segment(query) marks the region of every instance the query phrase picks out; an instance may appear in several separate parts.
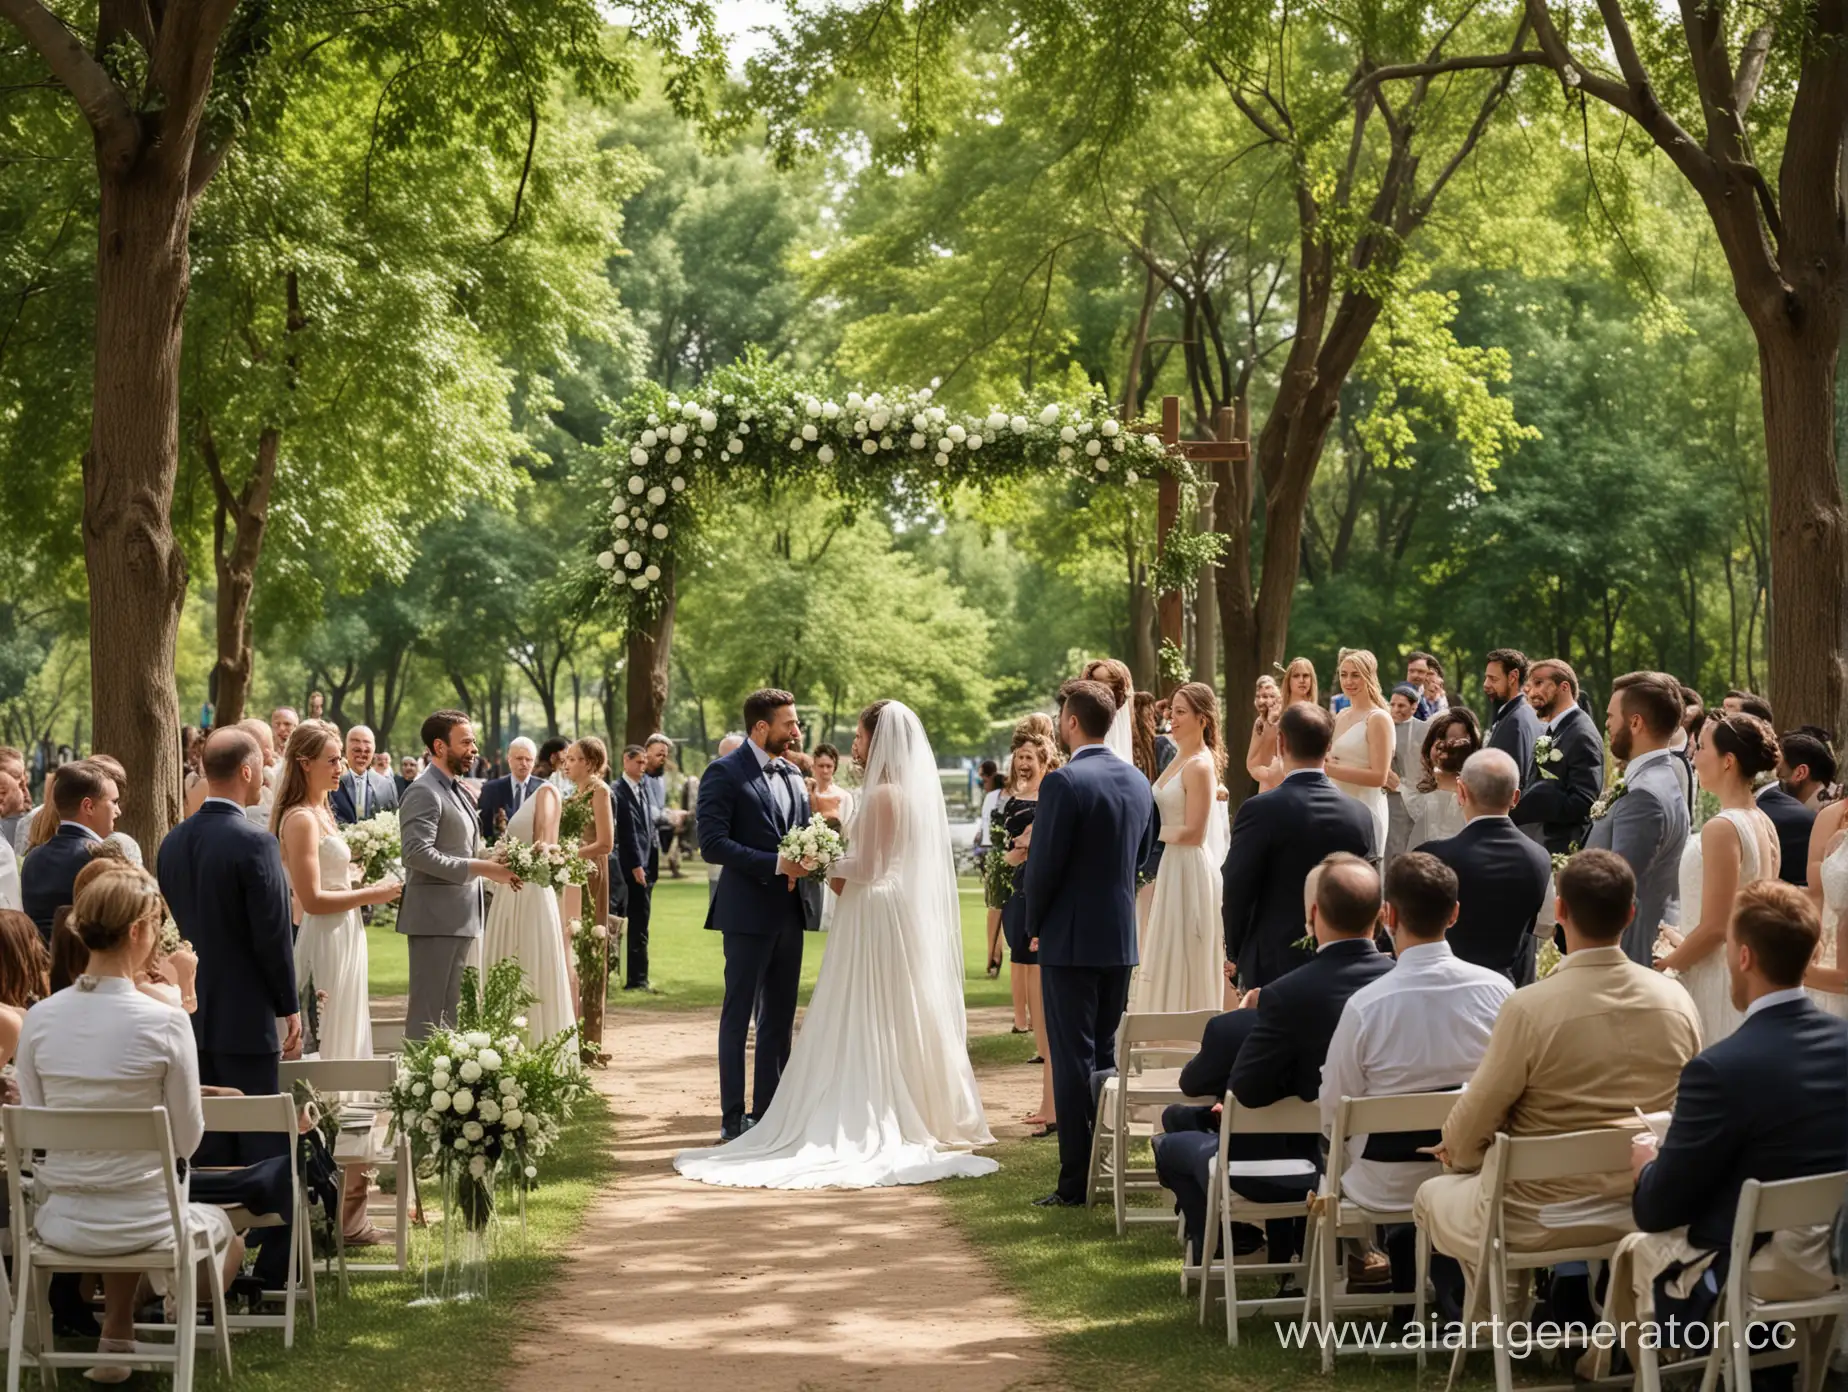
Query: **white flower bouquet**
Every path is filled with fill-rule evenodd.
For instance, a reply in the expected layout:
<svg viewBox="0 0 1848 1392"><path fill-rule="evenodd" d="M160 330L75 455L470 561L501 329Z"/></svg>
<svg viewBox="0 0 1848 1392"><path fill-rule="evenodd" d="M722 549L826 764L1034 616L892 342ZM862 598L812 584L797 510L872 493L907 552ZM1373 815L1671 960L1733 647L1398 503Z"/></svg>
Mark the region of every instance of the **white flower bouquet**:
<svg viewBox="0 0 1848 1392"><path fill-rule="evenodd" d="M587 928L581 919L573 919L567 926L566 932L571 944L580 981L590 979L605 968L607 962L609 930L604 922L598 921Z"/></svg>
<svg viewBox="0 0 1848 1392"><path fill-rule="evenodd" d="M591 866L573 849L549 843L528 843L508 836L496 848L496 855L514 871L524 885L550 890L572 885L582 886L588 882Z"/></svg>
<svg viewBox="0 0 1848 1392"><path fill-rule="evenodd" d="M372 884L378 882L401 862L402 854L401 833L398 812L388 810L342 828L342 833L354 863L361 868L362 884Z"/></svg>
<svg viewBox="0 0 1848 1392"><path fill-rule="evenodd" d="M846 844L839 832L821 815L814 815L807 824L792 828L780 841L778 851L781 856L802 865L810 878L825 881L829 869L845 854Z"/></svg>
<svg viewBox="0 0 1848 1392"><path fill-rule="evenodd" d="M1533 759L1536 771L1541 778L1551 781L1556 781L1559 775L1551 766L1563 764L1564 756L1563 751L1551 735L1541 735L1536 738L1533 754Z"/></svg>

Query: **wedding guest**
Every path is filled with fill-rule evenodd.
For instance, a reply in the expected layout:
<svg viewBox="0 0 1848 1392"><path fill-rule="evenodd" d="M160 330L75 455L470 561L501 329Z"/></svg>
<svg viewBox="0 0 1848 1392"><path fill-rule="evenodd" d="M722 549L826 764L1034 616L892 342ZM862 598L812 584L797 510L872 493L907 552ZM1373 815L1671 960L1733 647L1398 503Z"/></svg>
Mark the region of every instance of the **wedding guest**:
<svg viewBox="0 0 1848 1392"><path fill-rule="evenodd" d="M1407 658L1405 681L1420 691L1420 700L1416 714L1418 718L1428 720L1451 705L1445 691L1442 665L1434 655L1421 651L1414 651Z"/></svg>
<svg viewBox="0 0 1848 1392"><path fill-rule="evenodd" d="M1106 742L1107 747L1124 759L1133 763L1133 739L1131 733L1134 687L1132 674L1126 664L1113 657L1088 661L1078 674L1078 679L1098 682L1108 691L1114 703L1115 712Z"/></svg>
<svg viewBox="0 0 1848 1392"><path fill-rule="evenodd" d="M1416 718L1419 690L1402 682L1388 695L1388 707L1394 721L1392 771L1401 782L1401 789L1416 776L1428 723ZM1409 848L1412 831L1412 818L1404 797L1388 797L1388 827L1384 858L1388 861Z"/></svg>
<svg viewBox="0 0 1848 1392"><path fill-rule="evenodd" d="M579 847L579 854L590 864L590 878L584 890L584 901L588 909L587 930L607 919L611 895L608 860L615 846L615 823L611 790L605 779L609 766L609 756L602 741L594 736L581 738L567 747L562 757L564 770L571 783L573 797L587 797L593 811Z"/></svg>
<svg viewBox="0 0 1848 1392"><path fill-rule="evenodd" d="M1805 726L1781 735L1778 779L1786 792L1813 813L1821 809L1836 782L1838 766L1828 734L1818 727Z"/></svg>
<svg viewBox="0 0 1848 1392"><path fill-rule="evenodd" d="M43 939L30 919L22 911L0 910L0 1004L18 1011L36 1004L50 995L49 978L50 959Z"/></svg>
<svg viewBox="0 0 1848 1392"><path fill-rule="evenodd" d="M0 910L23 910L23 899L16 852L10 842L0 838ZM0 780L8 780L8 776L0 773ZM0 794L4 794L4 789L0 789Z"/></svg>
<svg viewBox="0 0 1848 1392"><path fill-rule="evenodd" d="M1271 791L1281 780L1282 775L1277 743L1277 724L1283 705L1281 692L1275 680L1267 674L1257 678L1254 693L1254 719L1247 746L1246 771L1256 784L1259 793Z"/></svg>
<svg viewBox="0 0 1848 1392"><path fill-rule="evenodd" d="M1727 692L1722 701L1723 710L1728 714L1748 714L1756 717L1775 727L1773 708L1765 698L1749 691L1734 689Z"/></svg>
<svg viewBox="0 0 1848 1392"><path fill-rule="evenodd" d="M66 764L57 770L55 780L48 777L51 787L47 809L56 820L56 832L27 855L21 870L22 907L48 942L55 909L74 902L72 891L77 874L89 861L91 845L111 838L119 812L117 783L97 762L85 760Z"/></svg>
<svg viewBox="0 0 1848 1392"><path fill-rule="evenodd" d="M1457 796L1466 825L1452 837L1427 843L1421 849L1447 865L1458 877L1459 916L1446 935L1450 948L1460 959L1501 973L1518 987L1534 980L1536 922L1543 908L1552 873L1548 854L1514 826L1508 814L1520 795L1514 761L1501 750L1486 749L1470 755L1457 779Z"/></svg>
<svg viewBox="0 0 1848 1392"><path fill-rule="evenodd" d="M997 766L993 760L983 760L978 767L978 794L980 799L972 843L973 854L978 867L985 867L987 855L998 853L994 845L993 825L1005 800L1009 777L996 772ZM1003 965L1004 947L1000 904L986 904L987 975L991 979L997 978ZM1015 992L1015 1032L1025 1032L1022 996Z"/></svg>
<svg viewBox="0 0 1848 1392"><path fill-rule="evenodd" d="M370 728L364 725L355 725L348 730L345 741L345 768L329 800L337 824L343 826L367 820L381 811L396 810L398 806L397 789L389 778L373 772L372 765L376 739Z"/></svg>
<svg viewBox="0 0 1848 1392"><path fill-rule="evenodd" d="M564 771L564 758L571 742L557 735L547 739L540 744L535 769L539 776L547 779L560 792L561 798L569 797L575 788L572 781Z"/></svg>
<svg viewBox="0 0 1848 1392"><path fill-rule="evenodd" d="M421 771L416 757L407 755L400 759L397 772L394 778L394 784L401 801L403 792L418 776Z"/></svg>
<svg viewBox="0 0 1848 1392"><path fill-rule="evenodd" d="M1132 751L1134 763L1153 785L1176 756L1176 742L1170 734L1159 732L1156 711L1157 702L1152 693L1137 690L1133 697ZM1156 882L1167 844L1161 834L1162 826L1160 809L1158 803L1154 815L1154 844L1140 871L1137 898L1139 953L1143 950L1146 941Z"/></svg>
<svg viewBox="0 0 1848 1392"><path fill-rule="evenodd" d="M53 994L71 985L84 972L89 954L72 921L73 905L63 905L55 914L48 956L48 991ZM89 884L107 872L135 869L118 848L108 843L100 843L92 848L91 862L79 872L73 887L73 897L80 895Z"/></svg>
<svg viewBox="0 0 1848 1392"><path fill-rule="evenodd" d="M1023 868L1029 857L1031 831L1043 778L1060 764L1056 746L1041 733L1017 734L1009 763L1009 780L1001 813L1005 842L992 848L991 853L1002 855L1015 870L1014 891L998 909L1010 957L1010 978L1016 1031L1024 1019L1034 1035L1036 1056L1042 1071L1042 1096L1038 1109L1023 1119L1038 1128L1036 1139L1057 1134L1036 939L1027 931Z"/></svg>
<svg viewBox="0 0 1848 1392"><path fill-rule="evenodd" d="M1807 886L1807 863L1810 838L1816 817L1815 809L1794 792L1785 776L1787 771L1786 741L1795 741L1799 756L1803 761L1816 756L1829 761L1828 749L1806 733L1792 732L1777 738L1776 777L1761 782L1754 792L1757 805L1770 819L1776 830L1779 844L1778 874L1781 879L1801 888ZM1807 762L1802 770L1806 781L1811 777Z"/></svg>
<svg viewBox="0 0 1848 1392"><path fill-rule="evenodd" d="M1628 862L1637 881L1637 913L1623 946L1634 962L1648 967L1659 928L1680 922L1680 870L1689 832L1688 800L1677 777L1678 765L1667 747L1682 717L1679 681L1662 672L1631 672L1614 679L1606 713L1606 731L1613 761L1622 763L1617 784L1594 810L1586 847L1614 850Z"/></svg>
<svg viewBox="0 0 1848 1392"><path fill-rule="evenodd" d="M659 850L644 788L647 753L645 746L628 745L622 753L622 775L612 789L615 820L615 857L625 898L627 949L625 990L648 991L648 949L652 891Z"/></svg>
<svg viewBox="0 0 1848 1392"><path fill-rule="evenodd" d="M484 838L491 842L502 837L508 822L545 781L536 770L538 751L533 741L521 735L509 742L507 759L509 772L506 776L490 780L483 784L478 801L480 827Z"/></svg>
<svg viewBox="0 0 1848 1392"><path fill-rule="evenodd" d="M1603 746L1594 721L1578 704L1579 683L1575 671L1562 659L1545 659L1530 666L1526 696L1544 726L1537 740L1533 763L1523 769L1525 785L1513 815L1516 825L1530 828L1552 854L1563 854L1584 843L1590 824L1590 812L1603 788ZM1541 766L1539 739L1544 737L1551 745L1545 765Z"/></svg>
<svg viewBox="0 0 1848 1392"><path fill-rule="evenodd" d="M1506 647L1492 650L1485 660L1483 691L1490 703L1490 729L1484 745L1509 754L1518 770L1526 771L1532 764L1533 746L1541 730L1540 720L1524 691L1529 663L1524 653L1517 649Z"/></svg>
<svg viewBox="0 0 1848 1392"><path fill-rule="evenodd" d="M308 705L307 718L313 720L325 720L325 701L324 694L315 689L309 693L307 705Z"/></svg>
<svg viewBox="0 0 1848 1392"><path fill-rule="evenodd" d="M1462 960L1445 941L1446 931L1459 919L1458 876L1437 857L1413 850L1390 863L1385 876L1385 921L1395 956L1394 967L1349 995L1327 1047L1318 1097L1326 1134L1332 1131L1342 1099L1456 1090L1468 1081L1483 1058L1499 1010L1514 988L1505 974ZM1420 1183L1440 1172L1437 1163L1419 1150L1442 1139L1434 1133L1348 1137L1350 1163L1342 1177L1344 1195L1375 1211L1410 1209ZM1411 1292L1414 1280L1415 1230L1407 1223L1382 1231L1395 1291ZM1460 1288L1460 1271L1449 1285Z"/></svg>
<svg viewBox="0 0 1848 1392"><path fill-rule="evenodd" d="M814 774L810 797L812 812L826 819L835 829L850 837L854 805L853 794L835 781L841 762L840 750L829 742L817 745L812 757ZM824 887L821 929L826 932L831 926L833 915L838 899L830 887ZM695 784L690 777L682 787ZM992 956L993 942L991 937L990 946Z"/></svg>
<svg viewBox="0 0 1848 1392"><path fill-rule="evenodd" d="M120 847L131 864L139 867L144 864L143 852L134 838L119 827L119 808L128 796L129 786L125 768L117 758L110 754L98 752L90 754L87 761L102 770L114 783L118 791L118 824L104 839Z"/></svg>
<svg viewBox="0 0 1848 1392"><path fill-rule="evenodd" d="M1699 1023L1691 1000L1675 984L1629 959L1620 944L1636 912L1634 875L1620 855L1595 848L1576 854L1559 874L1557 915L1567 952L1557 972L1509 995L1497 1018L1484 1056L1446 1122L1435 1155L1448 1171L1420 1185L1414 1207L1417 1223L1429 1233L1434 1250L1460 1260L1468 1274L1479 1252L1487 1206L1480 1169L1497 1131L1514 1136L1554 1135L1620 1124L1639 1108L1648 1113L1672 1107L1680 1071L1700 1048ZM1566 1226L1541 1221L1542 1207L1587 1199L1625 1200L1631 1192L1630 1176L1621 1174L1508 1184L1503 1215L1510 1251L1532 1253L1613 1242L1629 1224Z"/></svg>
<svg viewBox="0 0 1848 1392"><path fill-rule="evenodd" d="M1318 678L1313 664L1308 658L1299 656L1291 661L1285 670L1283 688L1283 699L1286 706L1303 702L1320 707Z"/></svg>
<svg viewBox="0 0 1848 1392"><path fill-rule="evenodd" d="M22 860L31 851L49 842L58 832L61 820L56 804L55 788L60 765L52 765L46 769L42 785L42 802L31 810L28 818L21 826L21 840L16 843L16 849Z"/></svg>
<svg viewBox="0 0 1848 1392"><path fill-rule="evenodd" d="M254 718L245 718L236 724L258 742L263 757L263 785L258 802L246 810L246 816L253 824L268 830L274 801L277 769L280 761L280 749L272 744L273 731L270 723Z"/></svg>
<svg viewBox="0 0 1848 1392"><path fill-rule="evenodd" d="M0 840L22 855L21 834L32 810L29 778L22 751L9 746L0 746Z"/></svg>
<svg viewBox="0 0 1848 1392"><path fill-rule="evenodd" d="M300 716L294 708L287 706L278 706L272 710L269 717L273 746L278 752L286 748L289 737L300 722Z"/></svg>
<svg viewBox="0 0 1848 1392"><path fill-rule="evenodd" d="M1753 799L1754 781L1775 766L1777 744L1769 724L1750 715L1711 716L1694 743L1694 762L1702 787L1717 797L1721 810L1707 821L1689 847L1681 869L1694 899L1681 905L1680 931L1664 931L1673 949L1654 965L1677 973L1697 1006L1704 1042L1710 1045L1730 1035L1740 1022L1722 947L1737 895L1743 886L1778 877L1779 851L1776 827Z"/></svg>
<svg viewBox="0 0 1848 1392"><path fill-rule="evenodd" d="M1369 812L1374 828L1369 858L1378 860L1385 850L1388 796L1400 786L1391 766L1395 731L1378 679L1377 659L1367 650L1343 649L1338 663L1338 679L1350 705L1337 717L1326 763L1327 774L1341 791L1359 802Z"/></svg>
<svg viewBox="0 0 1848 1392"><path fill-rule="evenodd" d="M1415 786L1400 785L1398 800L1402 802L1410 819L1408 850L1451 837L1461 830L1467 818L1457 796L1458 775L1465 761L1481 747L1479 726L1474 713L1464 706L1448 707L1428 722L1419 755L1420 772Z"/></svg>
<svg viewBox="0 0 1848 1392"><path fill-rule="evenodd" d="M1305 702L1286 706L1279 723L1279 743L1286 774L1276 790L1246 799L1234 817L1229 851L1223 866L1222 914L1227 958L1239 985L1246 990L1269 984L1309 958L1296 942L1303 937L1303 886L1309 870L1332 853L1344 851L1364 858L1373 854L1373 824L1364 807L1341 793L1323 771L1335 721L1317 705Z"/></svg>
<svg viewBox="0 0 1848 1392"><path fill-rule="evenodd" d="M654 733L644 741L645 765L642 787L655 838L660 850L668 852L671 860L678 860L673 848L685 821L685 812L669 806L667 782L668 767L674 748L672 739L662 733ZM657 868L650 874L650 885L658 878L658 857ZM801 751L792 751L792 757Z"/></svg>

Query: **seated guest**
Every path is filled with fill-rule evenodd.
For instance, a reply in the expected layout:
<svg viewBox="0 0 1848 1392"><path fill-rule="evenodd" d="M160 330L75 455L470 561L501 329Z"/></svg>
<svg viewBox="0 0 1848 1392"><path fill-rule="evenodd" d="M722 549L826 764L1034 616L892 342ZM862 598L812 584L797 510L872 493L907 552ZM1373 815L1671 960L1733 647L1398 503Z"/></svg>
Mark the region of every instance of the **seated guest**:
<svg viewBox="0 0 1848 1392"><path fill-rule="evenodd" d="M21 868L23 908L48 942L56 908L74 902L72 890L77 874L89 860L92 846L112 836L118 811L118 787L114 780L94 762L85 760L59 767L51 798L58 821L56 832L28 853Z"/></svg>
<svg viewBox="0 0 1848 1392"><path fill-rule="evenodd" d="M1470 755L1459 776L1457 797L1466 817L1465 827L1453 837L1427 843L1421 849L1446 864L1457 875L1458 916L1447 937L1450 949L1460 960L1502 972L1518 987L1534 980L1535 924L1542 911L1552 871L1550 858L1542 847L1516 828L1509 814L1520 798L1519 772L1508 754L1492 747Z"/></svg>
<svg viewBox="0 0 1848 1392"><path fill-rule="evenodd" d="M186 1016L136 991L132 975L161 932L165 909L152 877L136 869L104 874L85 886L74 907L75 926L90 952L87 972L75 984L27 1012L16 1063L23 1104L34 1107L167 1109L176 1155L191 1156L204 1132L196 1049ZM48 1244L83 1255L120 1255L168 1244L172 1234L163 1178L144 1155L53 1153L41 1160L35 1176L41 1200L35 1215L35 1232ZM138 1274L111 1274L103 1276L105 1308L100 1351L128 1352L134 1349L133 1306ZM244 1250L222 1208L189 1203L186 1215L194 1230L229 1242L224 1280L228 1283L237 1272Z"/></svg>
<svg viewBox="0 0 1848 1392"><path fill-rule="evenodd" d="M1436 1154L1451 1172L1426 1181L1416 1193L1415 1220L1429 1232L1434 1249L1456 1258L1469 1270L1478 1257L1487 1207L1479 1170L1497 1131L1519 1136L1552 1135L1611 1126L1634 1126L1634 1112L1667 1110L1673 1103L1680 1071L1699 1049L1698 1015L1685 987L1627 959L1620 942L1635 913L1635 878L1624 858L1604 849L1575 854L1559 874L1556 911L1567 953L1556 973L1510 995L1496 1020L1485 1055L1447 1121ZM1628 1174L1509 1184L1505 1197L1506 1232L1512 1250L1529 1253L1608 1242L1630 1230L1627 1210L1602 1221L1572 1225L1555 1207L1594 1198L1625 1206L1632 1188Z"/></svg>
<svg viewBox="0 0 1848 1392"><path fill-rule="evenodd" d="M34 924L20 911L0 910L0 1004L22 1011L50 995L48 983L49 958L45 945Z"/></svg>
<svg viewBox="0 0 1848 1392"><path fill-rule="evenodd" d="M65 989L84 973L89 955L72 921L72 905L60 906L55 916L48 956L48 994ZM110 843L102 843L94 847L90 863L80 871L73 886L73 897L81 893L87 885L104 874L133 868L120 848Z"/></svg>
<svg viewBox="0 0 1848 1392"><path fill-rule="evenodd" d="M1498 1012L1514 989L1504 973L1460 960L1446 942L1446 932L1458 919L1458 879L1448 866L1430 854L1413 851L1392 862L1385 877L1386 923L1393 942L1396 966L1349 995L1327 1049L1319 1096L1325 1131L1332 1131L1342 1099L1454 1090L1469 1080L1484 1056ZM1420 1184L1438 1173L1437 1163L1418 1148L1437 1143L1437 1135L1349 1136L1349 1164L1342 1178L1344 1193L1355 1203L1378 1210L1409 1210ZM1384 1235L1396 1292L1413 1290L1415 1233L1410 1223L1390 1227ZM1512 761L1499 751L1489 751L1508 765L1512 777Z"/></svg>
<svg viewBox="0 0 1848 1392"><path fill-rule="evenodd" d="M1786 777L1793 747L1801 764L1798 771L1806 782L1810 780L1812 760L1828 761L1830 774L1834 771L1827 750L1814 737L1800 731L1786 733L1778 738L1777 777L1756 789L1754 795L1757 806L1768 816L1776 830L1780 853L1778 875L1784 881L1802 888L1807 885L1809 842L1816 818L1816 809L1794 793ZM1820 753L1809 750L1808 745L1819 745Z"/></svg>

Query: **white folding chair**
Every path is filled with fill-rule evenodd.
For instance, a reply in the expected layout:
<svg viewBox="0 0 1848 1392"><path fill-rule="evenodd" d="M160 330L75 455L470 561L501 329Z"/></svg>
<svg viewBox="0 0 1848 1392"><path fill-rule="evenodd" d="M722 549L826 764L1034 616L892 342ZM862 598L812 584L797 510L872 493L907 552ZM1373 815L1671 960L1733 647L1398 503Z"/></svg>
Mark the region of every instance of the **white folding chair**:
<svg viewBox="0 0 1848 1392"><path fill-rule="evenodd" d="M226 1377L233 1371L222 1277L227 1250L225 1241L193 1230L179 1181L167 1109L93 1110L7 1106L1 1114L14 1246L14 1278L18 1291L9 1331L7 1392L19 1392L22 1367L36 1366L46 1387L54 1385L56 1368L113 1366L170 1370L176 1392L189 1392L193 1379L198 1338L197 1295L201 1274L210 1288L217 1347ZM100 1256L62 1251L39 1240L34 1233L34 1186L23 1181L35 1152L152 1155L159 1167L172 1226L168 1245L115 1256ZM176 1309L172 1346L140 1346L133 1353L56 1352L49 1298L50 1277L65 1272L163 1274L169 1281ZM32 1348L27 1346L26 1331L29 1314L36 1332Z"/></svg>
<svg viewBox="0 0 1848 1392"><path fill-rule="evenodd" d="M1304 1329L1319 1325L1323 1372L1331 1371L1338 1352L1336 1310L1413 1304L1420 1327L1425 1321L1425 1289L1421 1282L1412 1294L1336 1294L1338 1237L1366 1237L1378 1225L1412 1223L1412 1209L1369 1209L1346 1197L1341 1179L1349 1161L1350 1137L1440 1130L1461 1093L1444 1092L1341 1099L1332 1130L1324 1188L1311 1207L1304 1244L1308 1266L1302 1316ZM1394 1343L1366 1346L1368 1353L1405 1352ZM1415 1350L1422 1360L1422 1343Z"/></svg>
<svg viewBox="0 0 1848 1392"><path fill-rule="evenodd" d="M349 1292L349 1274L403 1273L409 1266L408 1252L411 1194L415 1176L408 1135L399 1127L394 1140L382 1139L376 1125L362 1134L342 1132L337 1139L334 1158L343 1165L356 1164L391 1172L394 1176L395 1258L392 1262L349 1263L346 1256L342 1214L335 1214L335 1252L341 1298ZM372 1095L381 1111L394 1084L397 1067L395 1058L365 1060L306 1060L282 1062L279 1071L281 1086L289 1090L297 1079L306 1081L332 1101L339 1094Z"/></svg>
<svg viewBox="0 0 1848 1392"><path fill-rule="evenodd" d="M1752 1244L1757 1233L1833 1224L1848 1193L1848 1170L1777 1182L1747 1181L1742 1188L1735 1214L1726 1284L1721 1293L1718 1312L1724 1336L1715 1331L1708 1357L1671 1366L1671 1373L1702 1368L1701 1392L1712 1392L1723 1375L1734 1392L1744 1392L1751 1387L1751 1369L1789 1361L1789 1356L1768 1352L1754 1358L1747 1342L1748 1325L1824 1320L1821 1342L1824 1354L1809 1365L1808 1349L1799 1344L1799 1361L1804 1362L1799 1392L1818 1392L1828 1371L1827 1350L1833 1348L1835 1332L1848 1317L1848 1290L1838 1278L1833 1289L1808 1299L1762 1302L1751 1294ZM1653 1343L1645 1340L1637 1358L1640 1392L1660 1392L1662 1370Z"/></svg>
<svg viewBox="0 0 1848 1392"><path fill-rule="evenodd" d="M1200 1279L1200 1323L1205 1324L1213 1277L1223 1278L1228 1344L1237 1346L1239 1315L1301 1309L1301 1297L1274 1296L1243 1299L1237 1295L1237 1279L1305 1273L1306 1261L1238 1262L1233 1244L1234 1223L1264 1224L1273 1220L1302 1218L1308 1210L1305 1200L1265 1203L1245 1199L1230 1188L1230 1179L1237 1176L1311 1180L1317 1167L1307 1159L1243 1161L1229 1159L1230 1140L1235 1135L1277 1135L1322 1136L1318 1105L1292 1097L1262 1108L1241 1108L1229 1090L1224 1097L1217 1153L1210 1167L1204 1241L1209 1243L1217 1230L1222 1254L1217 1262L1201 1254L1194 1272Z"/></svg>
<svg viewBox="0 0 1848 1392"><path fill-rule="evenodd" d="M407 1021L401 1017L390 1019L374 1019L371 1023L372 1043L375 1057L394 1057L402 1051Z"/></svg>
<svg viewBox="0 0 1848 1392"><path fill-rule="evenodd" d="M297 1297L306 1297L312 1327L319 1328L309 1211L300 1176L297 1111L291 1096L278 1094L267 1096L207 1097L202 1100L206 1131L236 1134L280 1134L286 1137L290 1167L290 1207L292 1216L285 1290L263 1292L264 1301L282 1301L283 1314L240 1314L229 1317L230 1330L281 1328L285 1350L293 1347ZM281 1214L257 1214L242 1206L225 1206L236 1231L284 1226Z"/></svg>
<svg viewBox="0 0 1848 1392"><path fill-rule="evenodd" d="M1505 1194L1510 1183L1551 1181L1616 1173L1629 1174L1633 1130L1602 1128L1550 1136L1513 1137L1497 1132L1482 1169L1487 1212L1473 1279L1466 1283L1462 1320L1465 1332L1473 1330L1477 1305L1486 1291L1497 1392L1513 1392L1512 1361L1507 1339L1501 1335L1515 1314L1510 1309L1513 1274L1569 1262L1603 1263L1617 1246L1617 1239L1572 1248L1525 1252L1509 1248L1505 1228ZM1421 1290L1428 1279L1430 1248L1429 1233L1421 1226L1417 1234L1417 1284ZM1473 1344L1466 1336L1455 1349L1445 1392L1451 1392ZM1628 1200L1612 1200L1611 1227L1629 1224Z"/></svg>
<svg viewBox="0 0 1848 1392"><path fill-rule="evenodd" d="M1151 1141L1157 1129L1155 1122L1139 1114L1173 1103L1198 1102L1210 1105L1214 1099L1190 1098L1179 1086L1180 1067L1197 1055L1206 1024L1220 1012L1201 1012L1125 1014L1119 1025L1116 1050L1117 1073L1105 1080L1098 1101L1087 1175L1086 1204L1093 1202L1108 1179L1118 1236L1124 1233L1129 1222L1172 1224L1170 1211L1130 1214L1127 1205L1128 1194L1157 1192L1161 1189L1153 1167L1130 1169L1128 1153L1132 1140Z"/></svg>

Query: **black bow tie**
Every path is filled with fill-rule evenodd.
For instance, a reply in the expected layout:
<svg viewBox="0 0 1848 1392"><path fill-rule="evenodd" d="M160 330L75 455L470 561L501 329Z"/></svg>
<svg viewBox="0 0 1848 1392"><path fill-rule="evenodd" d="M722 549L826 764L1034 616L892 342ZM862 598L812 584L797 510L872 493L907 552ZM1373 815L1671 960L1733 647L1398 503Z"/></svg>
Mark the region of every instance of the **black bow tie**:
<svg viewBox="0 0 1848 1392"><path fill-rule="evenodd" d="M774 774L778 776L793 776L795 772L794 766L780 759L769 761L765 766L765 774Z"/></svg>

